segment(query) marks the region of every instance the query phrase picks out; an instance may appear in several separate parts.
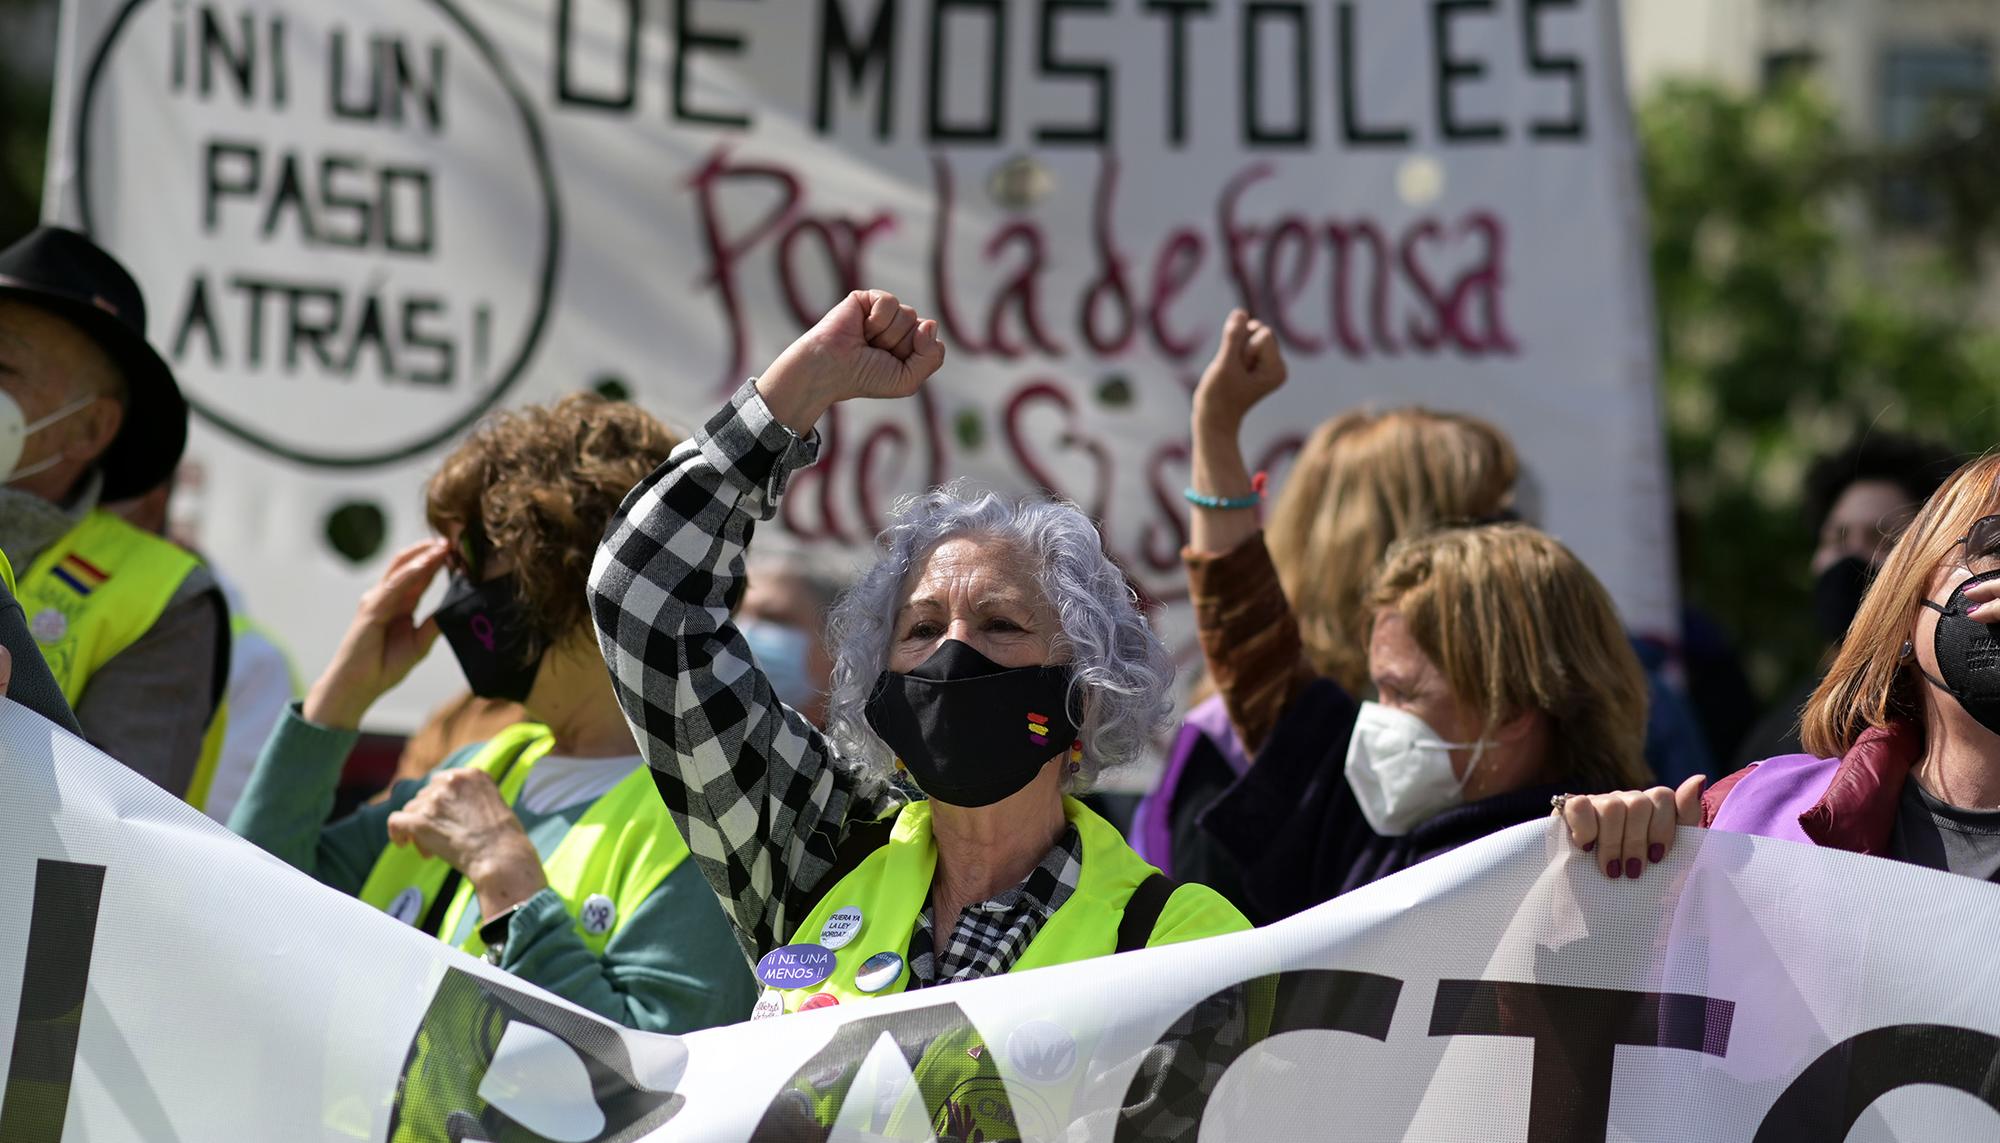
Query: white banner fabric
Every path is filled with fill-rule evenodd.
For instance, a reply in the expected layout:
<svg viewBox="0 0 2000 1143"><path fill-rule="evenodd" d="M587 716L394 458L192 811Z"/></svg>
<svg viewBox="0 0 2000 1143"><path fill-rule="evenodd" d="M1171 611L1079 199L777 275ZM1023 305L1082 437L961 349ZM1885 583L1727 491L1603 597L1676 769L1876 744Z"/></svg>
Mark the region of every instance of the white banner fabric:
<svg viewBox="0 0 2000 1143"><path fill-rule="evenodd" d="M1677 628L1643 220L1613 0L930 0L341 0L66 0L45 211L90 231L133 267L150 300L150 337L167 351L198 410L180 521L311 671L334 647L356 599L396 547L425 535L419 484L482 411L602 385L691 428L850 286L887 287L942 321L951 363L920 400L842 408L825 423L821 465L795 482L782 519L788 541L851 557L877 531L896 496L957 475L1003 489L1053 488L1101 518L1117 558L1163 602L1174 640L1191 647L1179 550L1186 537L1187 395L1230 305L1249 305L1282 332L1294 378L1247 426L1249 461L1279 477L1305 434L1337 410L1419 403L1493 418L1525 457L1520 506L1573 547L1608 584L1633 630L1668 636ZM459 679L439 655L375 716L404 729Z"/></svg>
<svg viewBox="0 0 2000 1143"><path fill-rule="evenodd" d="M291 870L14 703L0 705L0 1045L0 1134L12 1143L207 1140L842 1140L964 1138L1052 1141L1487 1140L1921 1141L1994 1138L2000 1102L2000 960L1991 955L1996 886L1893 862L1742 836L1683 830L1673 855L1635 882L1609 880L1546 825L1521 826L1263 930L671 1038L619 1031ZM1204 1057L1220 1073L1196 1127L1119 1128L1129 1088L1183 1015L1215 996L1246 997L1274 1033L1260 1044ZM823 1116L832 1133L783 1126L799 1105ZM936 1083L984 1067L984 1082Z"/></svg>

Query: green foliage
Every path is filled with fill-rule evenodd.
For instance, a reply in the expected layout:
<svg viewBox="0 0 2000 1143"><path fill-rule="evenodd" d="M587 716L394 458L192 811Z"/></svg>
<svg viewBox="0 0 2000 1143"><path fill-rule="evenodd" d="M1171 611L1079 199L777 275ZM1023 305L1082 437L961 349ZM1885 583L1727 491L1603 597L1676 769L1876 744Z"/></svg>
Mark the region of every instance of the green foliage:
<svg viewBox="0 0 2000 1143"><path fill-rule="evenodd" d="M1767 691L1811 670L1820 647L1808 609L1810 536L1800 510L1804 473L1811 461L1872 427L1918 433L1972 453L1994 441L1992 412L2000 395L2000 343L1976 323L1976 235L1965 236L1966 214L1952 210L1940 229L1960 236L1955 247L1925 237L1877 233L1871 226L1870 193L1887 169L1885 159L1852 149L1824 101L1803 85L1744 96L1699 83L1668 84L1641 106L1639 121L1649 196L1669 447L1682 519L1682 590L1741 640L1754 678Z"/></svg>
<svg viewBox="0 0 2000 1143"><path fill-rule="evenodd" d="M42 57L41 45L9 44L0 53L0 243L30 229L38 219L45 141L49 120L49 77L45 59L42 67L22 67L9 64L14 54ZM53 7L51 0L0 0L0 35L31 26L30 16L44 14Z"/></svg>

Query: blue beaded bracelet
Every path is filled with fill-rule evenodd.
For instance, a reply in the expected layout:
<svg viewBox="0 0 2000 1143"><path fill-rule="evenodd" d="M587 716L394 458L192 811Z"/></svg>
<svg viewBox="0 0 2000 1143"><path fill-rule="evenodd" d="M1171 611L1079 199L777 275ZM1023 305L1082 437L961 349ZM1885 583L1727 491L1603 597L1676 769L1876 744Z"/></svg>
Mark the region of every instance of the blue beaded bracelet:
<svg viewBox="0 0 2000 1143"><path fill-rule="evenodd" d="M1213 496L1201 493L1190 486L1184 490L1183 495L1186 500L1198 507L1215 510L1250 509L1260 506L1262 499L1260 494L1254 492L1249 496L1231 498Z"/></svg>

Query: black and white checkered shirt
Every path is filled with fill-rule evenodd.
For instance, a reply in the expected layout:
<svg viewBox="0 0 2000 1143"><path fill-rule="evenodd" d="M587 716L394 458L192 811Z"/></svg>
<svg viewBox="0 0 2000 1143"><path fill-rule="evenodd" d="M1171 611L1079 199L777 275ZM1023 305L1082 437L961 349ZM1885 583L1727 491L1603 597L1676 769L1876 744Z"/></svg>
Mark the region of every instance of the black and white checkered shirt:
<svg viewBox="0 0 2000 1143"><path fill-rule="evenodd" d="M728 613L754 523L772 518L789 474L816 458L818 436L803 440L777 421L748 382L722 411L628 496L599 551L590 576L590 607L619 701L690 853L720 899L749 958L783 945L817 902L838 846L854 825L878 821L899 809L907 796L863 782L804 717L777 700ZM1082 842L1071 825L1020 887L963 910L941 959L933 949L933 908L927 904L913 932L907 958L916 987L1006 973L1080 881ZM1147 1055L1118 1114L1143 1139L1189 1138L1224 1070L1255 1038L1239 988L1210 998L1176 1023Z"/></svg>
<svg viewBox="0 0 2000 1143"><path fill-rule="evenodd" d="M803 440L775 419L748 382L710 422L628 495L596 556L589 587L591 609L619 701L690 853L721 900L750 959L783 945L817 902L837 848L853 824L875 822L900 808L904 795L863 782L812 723L779 701L730 618L728 603L744 574L744 554L756 521L771 519L791 473L816 459L818 436ZM913 935L908 958L915 986L1004 974L1079 883L1081 844L1073 825L1021 886L963 910L941 958L935 955L932 908L927 905Z"/></svg>
<svg viewBox="0 0 2000 1143"><path fill-rule="evenodd" d="M1076 826L1069 825L1053 848L1019 887L963 909L941 957L934 955L934 906L927 902L914 929L907 959L915 988L1007 973L1052 914L1070 897L1079 881L1081 868L1081 838Z"/></svg>

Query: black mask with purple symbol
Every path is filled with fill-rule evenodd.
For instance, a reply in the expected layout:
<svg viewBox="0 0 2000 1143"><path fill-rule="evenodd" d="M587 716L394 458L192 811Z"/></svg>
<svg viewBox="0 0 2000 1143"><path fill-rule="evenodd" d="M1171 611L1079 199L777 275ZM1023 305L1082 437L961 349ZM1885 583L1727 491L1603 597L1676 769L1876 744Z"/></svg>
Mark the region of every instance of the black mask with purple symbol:
<svg viewBox="0 0 2000 1143"><path fill-rule="evenodd" d="M453 573L443 600L433 617L459 663L472 693L483 698L524 702L538 674L543 654L534 650L535 639L517 595L515 578L510 574L475 583L462 574Z"/></svg>

